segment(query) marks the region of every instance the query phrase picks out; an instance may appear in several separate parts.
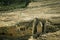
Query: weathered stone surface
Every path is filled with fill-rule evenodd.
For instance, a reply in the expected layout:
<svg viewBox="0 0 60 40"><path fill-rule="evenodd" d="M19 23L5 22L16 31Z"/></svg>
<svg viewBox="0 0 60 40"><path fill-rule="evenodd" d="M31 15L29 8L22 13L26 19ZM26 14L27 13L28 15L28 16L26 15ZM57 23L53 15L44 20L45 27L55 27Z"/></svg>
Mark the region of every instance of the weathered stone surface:
<svg viewBox="0 0 60 40"><path fill-rule="evenodd" d="M39 36L41 37L37 39L40 40L38 39L48 40L59 40L60 38L59 39L60 35L60 29L59 31L51 33L47 33L42 35L43 36ZM59 36L56 36L57 35Z"/></svg>

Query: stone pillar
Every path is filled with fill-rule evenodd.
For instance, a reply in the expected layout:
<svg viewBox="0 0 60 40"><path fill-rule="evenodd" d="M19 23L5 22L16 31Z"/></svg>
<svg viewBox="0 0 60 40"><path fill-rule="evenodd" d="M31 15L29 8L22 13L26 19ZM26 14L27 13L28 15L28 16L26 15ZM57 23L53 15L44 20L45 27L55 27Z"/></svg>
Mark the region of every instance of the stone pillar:
<svg viewBox="0 0 60 40"><path fill-rule="evenodd" d="M42 30L42 34L46 33L46 20L43 20L42 25L43 25Z"/></svg>
<svg viewBox="0 0 60 40"><path fill-rule="evenodd" d="M37 30L38 20L36 17L33 21L33 23L32 34L36 34Z"/></svg>
<svg viewBox="0 0 60 40"><path fill-rule="evenodd" d="M33 38L37 38L37 33L36 35L37 31L37 26L39 21L38 18L35 18L33 21L33 25L32 32Z"/></svg>
<svg viewBox="0 0 60 40"><path fill-rule="evenodd" d="M46 33L46 23L45 21L44 29L44 33Z"/></svg>
<svg viewBox="0 0 60 40"><path fill-rule="evenodd" d="M40 35L42 32L42 28L43 26L41 21L39 21L39 25Z"/></svg>

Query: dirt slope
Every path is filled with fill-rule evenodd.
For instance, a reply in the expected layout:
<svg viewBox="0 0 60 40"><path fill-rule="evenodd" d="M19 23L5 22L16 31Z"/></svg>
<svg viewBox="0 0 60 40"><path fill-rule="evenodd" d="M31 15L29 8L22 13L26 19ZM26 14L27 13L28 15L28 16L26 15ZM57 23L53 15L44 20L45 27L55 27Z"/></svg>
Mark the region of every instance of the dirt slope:
<svg viewBox="0 0 60 40"><path fill-rule="evenodd" d="M52 1L54 2L50 1L45 1L47 2L31 2L28 7L23 10L19 10L21 9L8 13L10 12L6 13L0 13L1 14L0 17L0 27L5 26L9 26L13 25L18 22L23 21L28 21L34 19L35 17L40 18L44 18L48 19L52 17L60 17L60 2L59 4L60 1Z"/></svg>
<svg viewBox="0 0 60 40"><path fill-rule="evenodd" d="M50 19L50 18L54 17L60 17L60 2L59 0L57 1L51 1L37 2L31 2L28 7L22 10L20 9L17 10L12 12L0 13L0 27L10 27L16 24L16 23L28 21L33 20L35 17L40 18ZM53 33L49 33L42 35L41 39L39 36L38 40L42 39L43 40L60 40L60 31L58 31ZM60 21L59 20L60 20L60 19L60 18L58 18L58 20L57 19L56 18L56 22L58 21L59 22L60 24ZM54 20L53 19L53 21L54 21Z"/></svg>

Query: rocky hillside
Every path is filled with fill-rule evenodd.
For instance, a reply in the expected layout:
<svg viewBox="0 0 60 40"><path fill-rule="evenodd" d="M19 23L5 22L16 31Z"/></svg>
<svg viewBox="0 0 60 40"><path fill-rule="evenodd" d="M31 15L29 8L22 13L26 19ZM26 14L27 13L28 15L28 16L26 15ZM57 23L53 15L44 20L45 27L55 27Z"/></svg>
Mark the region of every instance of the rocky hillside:
<svg viewBox="0 0 60 40"><path fill-rule="evenodd" d="M29 24L31 24L31 21L35 19L33 18L43 19L41 18L48 20L48 23L49 21L51 25L50 26L53 25L53 26L52 30L54 27L55 29L53 30L57 29L55 27L58 27L60 31L60 29L60 0L55 1L57 0L46 0L48 1L43 0L45 1L36 2L32 2L26 7L28 8L21 9L17 9L11 12L4 12L6 13L0 12L0 28L2 28L6 27L7 28L12 28L10 29L8 29L9 31L7 32L14 34L14 32L17 32L16 31L16 27L17 29L22 26L19 25L23 24L22 28L23 27L25 27L29 25L30 26ZM49 32L46 34L42 35L42 38L45 40L49 40L50 37L50 40L59 40L60 35L59 37L60 33L60 32L59 30L58 32L50 33ZM27 33L28 34L30 31L31 34L31 27L29 31L27 28L27 30L20 33L23 35ZM18 34L16 35L20 35L18 30L17 33L15 33L15 35ZM51 28L49 29L50 30L51 30ZM13 30L12 32L11 29ZM26 32L28 31L28 33ZM11 35L10 33L9 35ZM27 24L27 25L26 26L26 24ZM48 27L49 28L49 25ZM4 30L5 29L3 29L3 30ZM4 33L3 32L3 34L4 34ZM58 34L55 34L56 33ZM46 36L47 36L47 37L46 38ZM39 38L38 37L38 39L39 39ZM54 39L55 38L57 39Z"/></svg>

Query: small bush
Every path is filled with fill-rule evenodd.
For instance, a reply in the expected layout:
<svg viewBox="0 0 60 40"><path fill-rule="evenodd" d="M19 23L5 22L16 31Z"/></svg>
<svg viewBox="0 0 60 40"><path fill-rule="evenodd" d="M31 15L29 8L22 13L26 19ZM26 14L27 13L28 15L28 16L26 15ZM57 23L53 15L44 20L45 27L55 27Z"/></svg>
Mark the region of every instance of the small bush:
<svg viewBox="0 0 60 40"><path fill-rule="evenodd" d="M54 32L60 29L56 26L52 25L48 25L47 28L46 32Z"/></svg>
<svg viewBox="0 0 60 40"><path fill-rule="evenodd" d="M3 6L14 4L18 3L16 4L20 4L24 2L29 3L31 1L29 0L0 0L0 5L5 5Z"/></svg>
<svg viewBox="0 0 60 40"><path fill-rule="evenodd" d="M27 5L32 1L30 0L0 0L0 11L5 11L12 10L18 8L23 8L27 7Z"/></svg>

